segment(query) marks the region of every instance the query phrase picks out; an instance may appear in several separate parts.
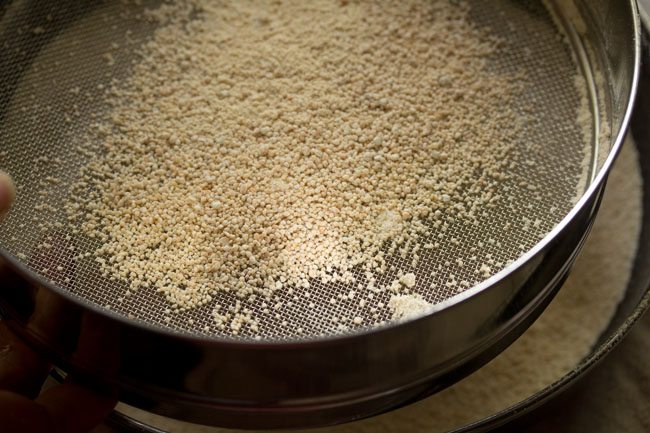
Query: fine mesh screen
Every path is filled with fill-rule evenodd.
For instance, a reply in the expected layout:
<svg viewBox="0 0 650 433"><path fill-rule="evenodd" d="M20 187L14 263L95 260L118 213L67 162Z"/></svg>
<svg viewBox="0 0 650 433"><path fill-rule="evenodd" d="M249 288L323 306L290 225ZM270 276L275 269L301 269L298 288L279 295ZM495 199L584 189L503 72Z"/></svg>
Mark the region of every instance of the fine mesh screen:
<svg viewBox="0 0 650 433"><path fill-rule="evenodd" d="M0 228L0 245L39 273L77 296L128 317L175 330L230 337L230 332L216 329L212 313L214 303L232 307L237 300L233 294L216 293L213 303L188 312L174 314L162 296L144 288L127 296L127 283L102 277L93 253L100 246L96 240L72 235L62 206L88 157L78 147L105 108L102 90L114 79L126 77L136 57L133 50L149 38L155 26L140 15L145 7L155 7L159 2L117 2L97 3L64 1L51 3L26 1L7 6L0 27L0 168L12 174L18 187L18 199L11 213ZM391 258L389 262L416 275L415 291L431 303L440 302L483 280L485 265L493 275L531 248L567 214L580 191L579 178L590 172L587 162L596 160L593 129L591 119L581 126L576 119L585 97L575 84L578 70L569 47L541 2L500 0L492 1L470 1L472 21L505 40L497 56L490 60L490 69L520 74L524 90L515 110L532 113L531 122L517 144L519 159L513 169L512 178L499 186L515 199L501 206L486 209L477 227L452 222L444 235L433 230L432 239L422 239L422 243L438 242L439 248L423 251L419 265L412 269L410 259ZM390 319L389 293L374 294L371 305L360 306L358 293L352 300L346 296L355 287L314 282L309 290L281 289L267 306L261 298L245 305L258 320L262 338L313 337L362 327L353 326L350 318L363 317L366 324ZM395 272L387 272L377 284L388 283L396 278ZM258 336L244 328L238 338ZM85 257L73 260L80 252Z"/></svg>

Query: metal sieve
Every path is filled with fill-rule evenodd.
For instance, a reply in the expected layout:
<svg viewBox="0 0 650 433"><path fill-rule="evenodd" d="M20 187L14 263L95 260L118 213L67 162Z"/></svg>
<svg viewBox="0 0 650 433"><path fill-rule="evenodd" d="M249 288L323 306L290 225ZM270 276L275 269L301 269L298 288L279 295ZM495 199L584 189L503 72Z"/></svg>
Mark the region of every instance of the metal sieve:
<svg viewBox="0 0 650 433"><path fill-rule="evenodd" d="M313 282L309 299L284 290L273 301L284 305L281 315L265 314L261 303L248 305L260 321L262 342L245 333L236 338L214 329L211 305L170 316L165 300L152 290L140 290L126 297L126 283L103 277L92 253L102 244L70 231L63 205L88 158L77 146L86 145L88 128L107 108L101 92L114 79L127 78L139 46L149 40L156 25L142 18L143 11L161 2L9 2L0 7L0 168L12 174L18 186L18 199L9 217L0 226L0 248L6 263L5 272L30 283L0 291L0 303L15 329L66 371L121 389L124 400L149 410L194 421L236 427L290 427L332 424L375 414L431 394L478 367L508 345L537 317L562 282L590 227L608 171L625 131L636 85L639 43L635 4L610 1L549 3L552 14L542 2L500 0L489 2L469 1L473 24L503 41L500 51L487 62L491 70L521 75L522 94L514 110L534 113L530 124L515 143L519 162L501 188L515 192L513 202L486 210L477 227L452 222L439 250L426 254L414 271L417 283L414 290L435 306L428 314L404 323L392 323L380 328L356 328L340 336L332 319L358 316L373 321L356 301L341 299L333 305L330 298L350 292L349 285ZM106 343L103 353L88 349L89 332ZM462 293L448 283L452 275L473 285ZM233 305L237 298L220 292L213 303ZM487 259L493 272L489 278L477 277L477 272ZM391 258L397 267L408 270L410 260ZM378 320L390 320L388 307L378 310ZM109 51L115 64L107 68L105 53ZM390 294L378 294L380 303L388 304ZM73 261L70 246L84 258ZM578 122L581 108L590 114Z"/></svg>
<svg viewBox="0 0 650 433"><path fill-rule="evenodd" d="M230 333L216 330L211 312L213 305L233 306L238 299L233 293L216 293L214 304L179 314L163 314L169 306L156 290L140 290L127 297L128 283L104 278L93 253L102 245L98 240L71 233L63 205L88 158L78 147L87 147L89 125L106 109L101 88L129 75L131 62L137 60L134 47L147 41L156 24L138 18L146 6L135 4L109 3L99 6L39 8L44 17L16 18L15 27L24 32L8 44L19 56L7 54L2 70L21 68L15 83L3 96L4 126L0 132L4 155L1 166L13 175L20 190L15 208L0 229L0 244L30 268L79 298L145 323L186 332L229 337ZM532 248L539 240L539 236L552 230L572 208L574 196L580 195L578 179L594 171L582 161L594 164L598 156L593 123L578 125L576 120L582 104L580 90L596 100L592 77L579 89L573 79L579 73L569 48L541 2L514 3L503 1L490 5L473 1L471 18L479 28L494 27L490 32L508 44L490 60L490 68L503 72L522 73L523 95L515 109L522 112L533 105L544 107L516 144L519 160L512 178L500 186L499 195L516 190L508 207L486 208L478 226L470 227L460 221L452 223L447 233L436 230L420 244L439 243L444 247L425 254L421 263L412 271L416 276L416 291L433 304L457 296L459 286L447 284L451 279L476 284L485 278L476 273L484 263L496 272ZM391 319L388 307L379 310L379 319L371 317L368 308L359 307L358 300L339 300L335 305L329 301L356 289L356 284L324 283L314 279L308 297L288 292L291 288L278 292L272 302L283 304L280 315L263 313L263 300L245 304L260 321L261 337L276 339L309 337L336 333L339 323L331 318L363 317L366 323ZM393 256L390 262L399 269L411 270L411 257ZM76 249L47 250L63 238ZM66 268L75 265L70 275L51 269L53 261ZM383 292L376 301L387 305L391 294ZM389 283L396 276L390 272L381 277L380 283ZM111 53L116 65L109 66L104 55ZM49 28L63 21L71 24L56 30ZM509 23L504 27L493 25L503 18ZM102 144L98 139L90 145L99 150ZM73 263L72 257L79 254L87 256ZM524 162L533 153L535 165ZM534 191L527 188L530 182L538 188ZM31 56L24 66L16 64ZM109 33L98 28L111 28Z"/></svg>

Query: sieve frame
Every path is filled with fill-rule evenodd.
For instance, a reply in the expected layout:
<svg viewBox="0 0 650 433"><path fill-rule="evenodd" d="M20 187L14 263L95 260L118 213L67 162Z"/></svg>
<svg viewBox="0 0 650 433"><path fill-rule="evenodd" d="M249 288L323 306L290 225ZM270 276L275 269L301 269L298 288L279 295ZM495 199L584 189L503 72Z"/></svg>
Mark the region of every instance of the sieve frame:
<svg viewBox="0 0 650 433"><path fill-rule="evenodd" d="M322 426L371 416L422 398L451 384L482 365L506 347L528 327L544 309L565 278L587 235L596 214L608 172L622 143L629 120L638 78L640 46L638 15L634 1L625 2L626 7L613 0L605 0L595 3L583 2L583 7L598 10L591 14L611 24L601 13L608 11L616 15L613 26L622 34L614 36L613 58L627 52L631 57L622 71L628 73L629 92L622 91L623 104L618 109L616 139L603 166L581 200L556 228L534 248L502 272L466 292L438 305L436 310L410 321L350 335L328 337L316 340L254 342L192 336L132 321L74 297L33 273L1 249L3 279L12 290L0 290L0 305L11 328L65 371L74 374L92 385L119 389L124 401L150 411L195 422L242 428L270 427L275 428ZM55 306L46 328L30 320L44 295ZM84 334L90 330L100 336L106 347L90 350Z"/></svg>

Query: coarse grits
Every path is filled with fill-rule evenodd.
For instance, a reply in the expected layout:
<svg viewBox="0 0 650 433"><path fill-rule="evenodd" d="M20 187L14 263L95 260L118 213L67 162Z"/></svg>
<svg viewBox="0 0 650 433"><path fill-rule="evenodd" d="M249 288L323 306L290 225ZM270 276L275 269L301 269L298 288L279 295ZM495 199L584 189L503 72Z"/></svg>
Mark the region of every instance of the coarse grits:
<svg viewBox="0 0 650 433"><path fill-rule="evenodd" d="M284 286L309 289L310 279L361 284L364 291L374 288L375 274L387 272L385 255L412 256L414 267L418 262L418 238L431 230L424 222L434 220L438 228L450 213L471 225L482 207L497 203L494 185L506 176L507 157L522 119L506 108L518 94L512 77L485 73L485 58L496 49L496 42L487 40L464 19L467 9L447 2L343 2L329 0L316 2L287 1L280 5L266 2L180 2L161 7L154 16L169 22L144 49L144 57L124 88L114 88L110 123L99 125L107 153L88 167L84 181L94 184L97 192L78 205L70 204L71 214L82 219L82 230L104 242L98 253L104 272L130 282L132 290L153 286L180 310L211 302L214 291L234 291L241 297L268 296ZM243 310L224 313L216 306L216 326L257 330L257 321ZM197 6L205 18L185 23L190 11ZM359 282L351 272L357 266L368 274ZM377 290L402 291L400 282Z"/></svg>
<svg viewBox="0 0 650 433"><path fill-rule="evenodd" d="M336 427L310 430L315 433L386 433L390 432L437 433L454 429L485 418L526 399L567 374L583 359L587 356L601 333L605 330L626 290L638 245L642 218L642 178L634 143L630 140L625 145L612 171L602 205L590 236L567 281L545 312L515 343L487 365L472 375L444 391L418 403L375 418ZM120 410L146 423L174 433L227 433L233 431L188 424L145 413L121 404Z"/></svg>
<svg viewBox="0 0 650 433"><path fill-rule="evenodd" d="M102 245L94 254L105 277L128 283L129 292L157 289L172 303L165 316L207 304L213 312L215 328L236 334L258 332L260 322L251 310L282 317L286 305L336 281L345 291L332 293L330 304L351 303L364 314L332 315L333 329L382 324L391 297L432 290L426 301L434 302L436 291L459 292L492 275L529 248L558 221L567 208L547 206L551 219L529 218L526 210L504 226L519 243L514 252L501 255L501 240L488 236L471 248L469 257L452 257L429 270L420 259L464 247L463 235L446 235L453 225L479 231L491 221L486 215L503 205L515 214L521 198L513 197L508 182L529 190L528 205L549 203L541 187L512 173L536 170L515 145L535 120L521 107L522 71L495 68L490 60L500 55L501 40L468 20L471 9L465 2L343 2L322 0L308 3L222 2L204 0L168 3L146 15L159 26L142 48L128 78L107 87L108 115L94 127L89 141L102 141L102 151L85 150L91 158L67 208L73 235L97 239ZM215 294L230 291L237 301L214 304ZM106 60L110 67L120 58L116 54ZM279 293L288 294L289 302L277 300ZM540 152L538 146L522 150ZM90 252L79 253L84 261Z"/></svg>
<svg viewBox="0 0 650 433"><path fill-rule="evenodd" d="M398 295L392 296L389 302L389 307L393 312L393 319L408 319L425 313L431 306L431 305L423 299L421 295L417 294L412 294L408 295Z"/></svg>

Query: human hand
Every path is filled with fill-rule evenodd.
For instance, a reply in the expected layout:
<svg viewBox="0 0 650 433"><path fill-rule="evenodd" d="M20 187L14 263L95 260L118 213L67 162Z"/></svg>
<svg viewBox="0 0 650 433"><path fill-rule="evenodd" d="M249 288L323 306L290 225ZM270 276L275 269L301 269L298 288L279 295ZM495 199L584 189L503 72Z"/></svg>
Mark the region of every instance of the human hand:
<svg viewBox="0 0 650 433"><path fill-rule="evenodd" d="M88 431L100 423L111 411L117 402L111 397L105 396L70 380L41 392L41 388L50 370L51 366L16 336L4 322L0 321L0 433L82 433ZM0 172L0 215L4 215L9 209L14 199L15 194L11 178ZM0 281L1 285L7 281Z"/></svg>

